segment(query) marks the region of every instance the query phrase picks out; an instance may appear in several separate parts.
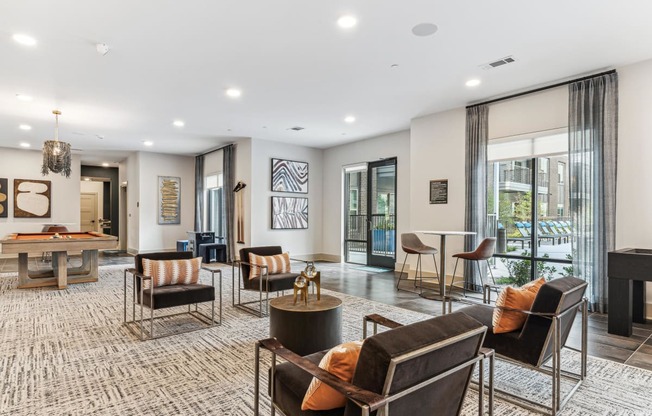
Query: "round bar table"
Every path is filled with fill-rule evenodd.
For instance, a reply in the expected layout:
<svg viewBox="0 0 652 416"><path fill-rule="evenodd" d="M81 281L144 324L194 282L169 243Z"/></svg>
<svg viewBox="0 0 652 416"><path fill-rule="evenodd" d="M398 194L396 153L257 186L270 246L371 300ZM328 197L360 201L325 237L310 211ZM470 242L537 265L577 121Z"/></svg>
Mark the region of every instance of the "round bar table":
<svg viewBox="0 0 652 416"><path fill-rule="evenodd" d="M321 293L321 299L317 300L316 295L308 295L307 305L301 300L297 299L296 305L293 301L293 295L283 296L272 299L269 303L270 309L270 337L275 337L288 349L302 356L323 350L331 348L342 343L342 302L339 298Z"/></svg>
<svg viewBox="0 0 652 416"><path fill-rule="evenodd" d="M434 296L430 294L421 294L424 298L442 300L442 314L445 314L446 310L446 304L445 300L446 292L446 236L459 236L476 235L476 232L460 231L439 231L423 230L421 231L412 231L415 233L430 235L440 235L440 269L439 274L440 278L439 281L440 287L438 296Z"/></svg>

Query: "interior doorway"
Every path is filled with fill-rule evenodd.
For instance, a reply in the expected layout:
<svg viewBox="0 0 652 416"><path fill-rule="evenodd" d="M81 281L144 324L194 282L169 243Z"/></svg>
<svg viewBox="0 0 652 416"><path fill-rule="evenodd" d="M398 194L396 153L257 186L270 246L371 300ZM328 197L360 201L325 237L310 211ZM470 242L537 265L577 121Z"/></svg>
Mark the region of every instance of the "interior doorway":
<svg viewBox="0 0 652 416"><path fill-rule="evenodd" d="M80 232L94 232L98 231L98 193L80 193Z"/></svg>
<svg viewBox="0 0 652 416"><path fill-rule="evenodd" d="M345 193L343 210L345 217L345 237L344 246L346 262L393 269L395 265L396 241L396 157L378 161L360 164L345 168L344 174L345 180Z"/></svg>

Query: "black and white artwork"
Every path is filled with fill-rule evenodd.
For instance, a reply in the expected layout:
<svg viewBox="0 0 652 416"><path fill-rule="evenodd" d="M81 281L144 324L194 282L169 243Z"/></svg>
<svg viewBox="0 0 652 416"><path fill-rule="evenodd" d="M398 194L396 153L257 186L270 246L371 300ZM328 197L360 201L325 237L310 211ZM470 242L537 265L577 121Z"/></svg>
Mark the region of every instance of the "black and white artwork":
<svg viewBox="0 0 652 416"><path fill-rule="evenodd" d="M272 229L308 229L308 198L286 197L272 197Z"/></svg>
<svg viewBox="0 0 652 416"><path fill-rule="evenodd" d="M308 163L306 162L293 161L289 160L272 158L272 191L275 192L302 193L308 193Z"/></svg>

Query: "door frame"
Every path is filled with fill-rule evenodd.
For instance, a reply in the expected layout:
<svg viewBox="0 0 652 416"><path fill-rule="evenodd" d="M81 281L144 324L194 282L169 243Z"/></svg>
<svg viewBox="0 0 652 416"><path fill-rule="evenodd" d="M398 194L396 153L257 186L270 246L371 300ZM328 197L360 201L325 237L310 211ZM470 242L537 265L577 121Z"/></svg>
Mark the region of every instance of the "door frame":
<svg viewBox="0 0 652 416"><path fill-rule="evenodd" d="M92 226L93 224L93 230L91 231L97 232L98 230L99 222L97 221L99 213L98 205L99 201L99 196L97 192L80 192L80 199L85 196L91 196L94 202L93 207L93 211L94 215L91 221ZM83 231L83 224L81 218L81 202L80 204L80 230Z"/></svg>

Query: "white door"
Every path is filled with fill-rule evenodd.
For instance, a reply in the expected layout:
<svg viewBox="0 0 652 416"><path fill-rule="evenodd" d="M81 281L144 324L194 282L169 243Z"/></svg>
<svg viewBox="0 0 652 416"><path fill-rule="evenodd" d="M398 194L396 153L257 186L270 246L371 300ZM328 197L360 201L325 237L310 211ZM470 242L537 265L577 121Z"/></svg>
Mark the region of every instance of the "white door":
<svg viewBox="0 0 652 416"><path fill-rule="evenodd" d="M81 209L80 215L81 227L81 232L98 231L97 211L98 197L97 193L81 193L81 199L80 203Z"/></svg>

